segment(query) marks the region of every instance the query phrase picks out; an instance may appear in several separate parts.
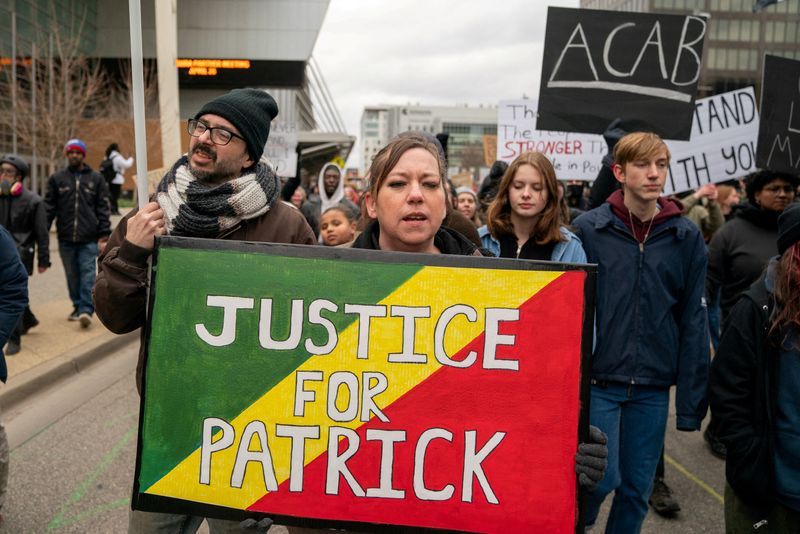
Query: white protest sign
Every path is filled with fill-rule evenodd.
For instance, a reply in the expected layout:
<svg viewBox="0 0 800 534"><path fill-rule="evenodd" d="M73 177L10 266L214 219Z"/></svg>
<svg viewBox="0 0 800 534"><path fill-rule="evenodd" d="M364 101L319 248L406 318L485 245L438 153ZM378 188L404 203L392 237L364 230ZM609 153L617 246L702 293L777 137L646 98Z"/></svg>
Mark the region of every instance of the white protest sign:
<svg viewBox="0 0 800 534"><path fill-rule="evenodd" d="M297 154L296 150L298 142L298 135L296 123L289 124L279 119L272 121L269 135L264 154L268 159L272 165L277 175L283 177L294 177L296 173L297 161Z"/></svg>
<svg viewBox="0 0 800 534"><path fill-rule="evenodd" d="M601 135L536 130L536 116L538 104L536 100L509 100L498 102L498 113L497 159L510 163L523 152L536 151L543 153L550 159L560 180L579 180L590 181L595 180L601 167L603 157L607 151L607 146Z"/></svg>
<svg viewBox="0 0 800 534"><path fill-rule="evenodd" d="M665 196L695 189L707 183L715 183L741 178L756 170L756 146L759 128L759 119L753 87L748 87L696 101L690 141L666 141L671 153L670 171L664 189Z"/></svg>

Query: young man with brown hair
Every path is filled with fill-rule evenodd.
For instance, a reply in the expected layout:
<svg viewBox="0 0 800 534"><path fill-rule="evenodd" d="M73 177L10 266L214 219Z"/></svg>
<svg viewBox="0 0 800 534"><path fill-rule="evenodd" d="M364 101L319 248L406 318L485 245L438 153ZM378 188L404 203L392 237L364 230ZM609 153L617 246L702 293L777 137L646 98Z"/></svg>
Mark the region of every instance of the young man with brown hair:
<svg viewBox="0 0 800 534"><path fill-rule="evenodd" d="M582 240L588 261L599 265L596 314L596 335L591 375L590 423L609 435L609 464L606 476L588 498L586 525L594 524L601 504L610 491L615 493L605 532L635 533L639 531L648 509L648 500L665 435L670 387L676 385L677 428L684 431L699 430L707 408L706 393L709 362L706 316L703 294L707 260L703 238L699 231L682 213L680 204L661 196L668 170L670 154L666 145L656 134L637 132L624 136L614 147L612 172L623 189L614 192L604 204L579 217L574 223Z"/></svg>

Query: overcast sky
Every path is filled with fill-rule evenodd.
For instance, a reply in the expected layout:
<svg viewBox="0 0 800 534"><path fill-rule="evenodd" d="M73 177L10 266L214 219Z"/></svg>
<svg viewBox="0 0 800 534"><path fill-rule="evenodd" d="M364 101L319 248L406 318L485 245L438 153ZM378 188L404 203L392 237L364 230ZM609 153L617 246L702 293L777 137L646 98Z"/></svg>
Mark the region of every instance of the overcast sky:
<svg viewBox="0 0 800 534"><path fill-rule="evenodd" d="M332 0L313 52L349 134L360 136L360 119L364 106L384 104L458 105L496 105L499 100L538 96L547 5L578 7L578 0L498 0L481 2L448 0ZM360 144L356 144L348 160L348 166L360 166Z"/></svg>

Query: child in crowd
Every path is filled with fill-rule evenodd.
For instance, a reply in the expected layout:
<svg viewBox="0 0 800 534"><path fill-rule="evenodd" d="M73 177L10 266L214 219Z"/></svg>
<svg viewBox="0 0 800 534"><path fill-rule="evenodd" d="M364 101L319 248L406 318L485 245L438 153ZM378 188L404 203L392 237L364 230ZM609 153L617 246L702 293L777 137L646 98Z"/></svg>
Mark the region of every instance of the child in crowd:
<svg viewBox="0 0 800 534"><path fill-rule="evenodd" d="M320 233L324 246L338 246L352 242L356 236L356 216L349 208L341 204L329 208L322 214L320 222Z"/></svg>

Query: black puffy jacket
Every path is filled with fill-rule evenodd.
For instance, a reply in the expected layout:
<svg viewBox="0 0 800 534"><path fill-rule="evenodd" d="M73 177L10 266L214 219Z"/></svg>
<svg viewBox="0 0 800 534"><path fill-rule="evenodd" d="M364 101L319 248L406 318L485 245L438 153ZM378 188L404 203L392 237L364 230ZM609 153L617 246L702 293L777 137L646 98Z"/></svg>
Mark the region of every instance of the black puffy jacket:
<svg viewBox="0 0 800 534"><path fill-rule="evenodd" d="M49 178L45 198L48 229L55 218L59 240L75 243L88 243L111 234L110 219L109 191L105 179L85 164L79 169L75 170L69 167L55 173Z"/></svg>

